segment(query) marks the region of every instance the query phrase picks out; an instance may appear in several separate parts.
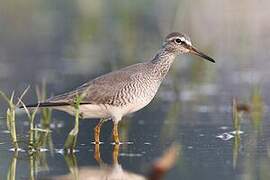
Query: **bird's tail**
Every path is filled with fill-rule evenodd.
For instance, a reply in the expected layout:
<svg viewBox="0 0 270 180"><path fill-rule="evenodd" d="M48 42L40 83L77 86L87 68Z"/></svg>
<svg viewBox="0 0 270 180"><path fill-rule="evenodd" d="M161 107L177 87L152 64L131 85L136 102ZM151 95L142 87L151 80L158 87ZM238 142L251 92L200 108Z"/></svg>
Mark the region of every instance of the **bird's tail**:
<svg viewBox="0 0 270 180"><path fill-rule="evenodd" d="M65 102L40 102L42 103L30 104L25 106L31 108L38 107L52 107L63 106L67 106L72 104ZM24 106L20 106L19 108L24 108Z"/></svg>
<svg viewBox="0 0 270 180"><path fill-rule="evenodd" d="M72 106L72 103L68 102L41 102L39 103L26 105L26 107L32 108L37 107L52 107L67 106ZM81 102L80 105L86 104L90 104L91 103L85 102ZM24 106L20 106L19 108L24 108Z"/></svg>

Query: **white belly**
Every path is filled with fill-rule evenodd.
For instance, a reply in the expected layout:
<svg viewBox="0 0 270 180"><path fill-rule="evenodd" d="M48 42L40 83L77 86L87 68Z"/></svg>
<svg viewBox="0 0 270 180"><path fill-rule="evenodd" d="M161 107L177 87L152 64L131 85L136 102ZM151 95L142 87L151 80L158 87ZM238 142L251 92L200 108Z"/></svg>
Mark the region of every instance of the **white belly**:
<svg viewBox="0 0 270 180"><path fill-rule="evenodd" d="M121 106L101 105L91 105L93 104L85 105L81 105L79 110L83 117L84 118L102 118L119 117L119 118L124 116L125 115L135 112L141 109L150 103L153 98L154 97L150 97L148 98L139 98L134 101L132 103L126 104L125 106ZM75 113L75 109L71 106L58 106L60 107L55 107L53 108L62 111L64 111L72 115L76 114Z"/></svg>
<svg viewBox="0 0 270 180"><path fill-rule="evenodd" d="M124 108L125 110L125 114L129 114L137 111L143 108L149 104L153 98L153 97L151 98L143 99L139 99L133 102L134 103L126 104L128 105Z"/></svg>
<svg viewBox="0 0 270 180"><path fill-rule="evenodd" d="M88 104L86 105L80 105L80 108L79 108L81 115L82 113L83 118L108 118L110 117L110 113L107 108L103 105L96 105ZM76 114L75 113L75 111L74 107L70 106L61 106L53 108L62 111L64 111L72 115Z"/></svg>

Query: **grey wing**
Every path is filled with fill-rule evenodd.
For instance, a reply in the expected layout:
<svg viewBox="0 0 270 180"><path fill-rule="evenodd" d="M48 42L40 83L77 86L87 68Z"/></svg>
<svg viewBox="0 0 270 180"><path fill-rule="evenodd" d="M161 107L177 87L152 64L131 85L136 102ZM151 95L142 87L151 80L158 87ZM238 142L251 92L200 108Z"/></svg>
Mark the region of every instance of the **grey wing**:
<svg viewBox="0 0 270 180"><path fill-rule="evenodd" d="M82 101L82 103L87 104L112 104L114 103L114 99L117 95L126 85L132 81L132 77L136 76L137 74L141 74L139 70L138 72L138 66L141 64L137 64L129 67L122 70L106 74L84 84L78 88L70 92L64 93L64 94L53 97L47 100L47 102L56 103L72 103L77 95L81 95L84 97Z"/></svg>

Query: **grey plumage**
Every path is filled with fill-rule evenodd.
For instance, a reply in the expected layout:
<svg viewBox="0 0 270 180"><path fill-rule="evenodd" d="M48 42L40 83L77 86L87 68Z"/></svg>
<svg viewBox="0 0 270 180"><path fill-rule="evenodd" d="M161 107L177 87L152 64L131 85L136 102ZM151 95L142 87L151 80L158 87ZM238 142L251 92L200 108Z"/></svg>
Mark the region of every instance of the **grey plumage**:
<svg viewBox="0 0 270 180"><path fill-rule="evenodd" d="M73 91L60 95L50 98L46 102L56 103L63 102L72 102L75 96L84 94L83 103L94 104L106 104L116 106L121 106L132 101L133 97L132 96L134 93L138 95L140 93L137 88L143 88L147 85L150 85L150 81L151 77L147 74L142 74L142 72L147 72L147 70L151 65L148 63L139 63L122 69L117 71L112 72L101 76L95 79L84 84Z"/></svg>

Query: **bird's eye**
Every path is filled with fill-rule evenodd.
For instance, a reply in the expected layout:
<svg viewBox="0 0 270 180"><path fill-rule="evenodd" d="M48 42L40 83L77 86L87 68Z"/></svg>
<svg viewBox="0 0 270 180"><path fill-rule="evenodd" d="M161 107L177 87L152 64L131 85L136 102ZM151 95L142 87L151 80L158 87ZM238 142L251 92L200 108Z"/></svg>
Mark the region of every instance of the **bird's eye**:
<svg viewBox="0 0 270 180"><path fill-rule="evenodd" d="M179 38L175 39L175 42L179 44L183 43L181 42L183 41Z"/></svg>

